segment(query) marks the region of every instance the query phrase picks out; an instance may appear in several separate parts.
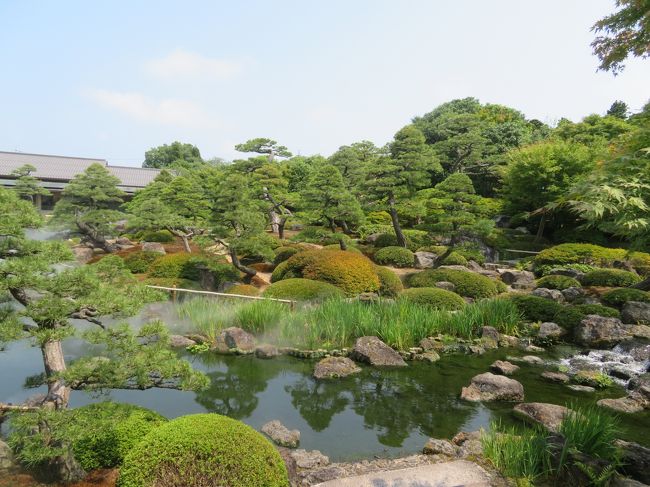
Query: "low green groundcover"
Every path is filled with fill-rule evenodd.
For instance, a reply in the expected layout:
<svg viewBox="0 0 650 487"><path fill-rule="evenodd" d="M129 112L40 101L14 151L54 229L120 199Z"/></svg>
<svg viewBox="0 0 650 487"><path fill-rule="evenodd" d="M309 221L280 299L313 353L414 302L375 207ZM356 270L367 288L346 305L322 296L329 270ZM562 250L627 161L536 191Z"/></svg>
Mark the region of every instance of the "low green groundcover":
<svg viewBox="0 0 650 487"><path fill-rule="evenodd" d="M581 280L582 284L586 286L622 287L626 287L631 286L641 281L641 277L632 272L619 269L596 269L586 274Z"/></svg>
<svg viewBox="0 0 650 487"><path fill-rule="evenodd" d="M209 486L236 487L288 487L289 483L286 468L280 455L270 442L252 428L239 421L216 414L197 414L177 418L151 432L126 456L118 481L118 487L182 486L188 487Z"/></svg>
<svg viewBox="0 0 650 487"><path fill-rule="evenodd" d="M560 275L548 275L537 279L536 284L537 288L543 288L559 290L563 290L572 287L581 287L580 282L576 279L571 277Z"/></svg>
<svg viewBox="0 0 650 487"><path fill-rule="evenodd" d="M607 292L602 295L601 300L605 305L613 307L620 308L626 303L630 301L641 302L650 302L650 293L639 289L629 288L620 288L618 289L614 289Z"/></svg>
<svg viewBox="0 0 650 487"><path fill-rule="evenodd" d="M463 298L454 292L438 288L413 288L404 290L400 295L399 299L409 302L428 306L436 309L449 310L458 310L463 308L466 304Z"/></svg>
<svg viewBox="0 0 650 487"><path fill-rule="evenodd" d="M434 287L437 282L445 281L453 283L455 287L454 291L461 296L476 298L481 298L492 297L498 294L499 290L495 282L491 279L487 277L473 272L453 269L439 268L441 269L430 269L407 276L407 284L412 287Z"/></svg>

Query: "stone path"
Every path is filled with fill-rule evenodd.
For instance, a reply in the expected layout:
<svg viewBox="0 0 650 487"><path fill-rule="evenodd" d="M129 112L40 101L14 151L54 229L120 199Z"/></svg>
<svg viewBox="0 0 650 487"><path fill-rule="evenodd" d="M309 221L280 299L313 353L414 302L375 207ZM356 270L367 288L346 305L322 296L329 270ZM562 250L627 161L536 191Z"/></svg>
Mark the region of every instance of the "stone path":
<svg viewBox="0 0 650 487"><path fill-rule="evenodd" d="M484 469L474 463L462 460L451 462L420 466L406 469L378 472L320 483L313 487L488 487L492 486L490 477Z"/></svg>

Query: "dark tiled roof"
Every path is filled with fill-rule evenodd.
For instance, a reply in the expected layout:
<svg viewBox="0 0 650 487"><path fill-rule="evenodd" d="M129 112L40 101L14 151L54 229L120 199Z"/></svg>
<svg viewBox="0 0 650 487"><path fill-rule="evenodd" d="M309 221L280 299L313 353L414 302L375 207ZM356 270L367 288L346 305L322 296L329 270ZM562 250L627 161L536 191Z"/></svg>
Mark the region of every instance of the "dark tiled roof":
<svg viewBox="0 0 650 487"><path fill-rule="evenodd" d="M32 175L42 180L68 181L88 168L92 163L98 163L106 167L111 172L121 180L121 186L132 188L143 188L157 176L160 170L133 167L111 166L103 159L82 158L50 155L7 152L0 152L0 177L9 177L14 170L26 164L30 164L37 169Z"/></svg>

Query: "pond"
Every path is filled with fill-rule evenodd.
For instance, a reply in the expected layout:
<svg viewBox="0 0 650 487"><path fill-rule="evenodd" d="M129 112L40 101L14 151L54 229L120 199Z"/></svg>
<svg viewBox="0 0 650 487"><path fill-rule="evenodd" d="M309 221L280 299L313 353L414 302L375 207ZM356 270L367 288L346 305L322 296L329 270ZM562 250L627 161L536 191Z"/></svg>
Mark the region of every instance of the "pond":
<svg viewBox="0 0 650 487"><path fill-rule="evenodd" d="M412 361L407 368L381 369L363 366L363 372L355 376L330 382L315 381L311 376L315 362L288 357L264 360L249 356L222 356L209 353L196 356L182 352L195 367L206 372L211 380L210 388L199 393L170 390L112 391L109 396L92 396L83 392L73 392L70 404L74 407L108 398L151 408L170 418L190 413L215 412L241 420L258 429L267 421L279 418L288 428L301 430L301 448L320 450L335 460L352 460L408 454L420 451L428 437L450 438L459 431L469 431L488 426L493 419L516 424L511 414L512 404L498 403L470 403L459 399L459 392L474 375L487 371L491 363L508 355L523 355L511 349L499 349L480 356L446 355L435 365ZM40 351L25 340L11 344L0 356L0 401L18 403L35 394L43 392L42 388L25 388L25 378L43 372ZM621 397L625 392L619 387L596 393L576 393L559 384L547 383L540 378L542 367L523 364L515 376L525 387L526 401L550 402L559 404L591 402L604 397ZM623 437L650 446L650 411L622 417ZM69 339L64 344L67 361L92 352L92 348L78 339ZM131 323L136 324L159 315L173 323L168 305L158 303L150 307ZM568 353L566 349L558 348L545 355L551 360Z"/></svg>

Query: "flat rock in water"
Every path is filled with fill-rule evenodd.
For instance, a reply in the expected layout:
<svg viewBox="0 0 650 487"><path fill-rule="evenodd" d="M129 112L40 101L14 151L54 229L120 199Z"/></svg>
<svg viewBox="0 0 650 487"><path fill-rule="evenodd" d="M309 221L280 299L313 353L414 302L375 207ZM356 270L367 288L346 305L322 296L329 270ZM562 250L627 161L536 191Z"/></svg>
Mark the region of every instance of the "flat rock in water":
<svg viewBox="0 0 650 487"><path fill-rule="evenodd" d="M191 339L181 335L170 335L170 346L174 348L185 348L192 345L196 345L197 342Z"/></svg>
<svg viewBox="0 0 650 487"><path fill-rule="evenodd" d="M401 355L383 342L378 338L374 336L365 336L357 339L351 354L352 358L358 361L368 363L374 366L396 366L400 367L407 366Z"/></svg>
<svg viewBox="0 0 650 487"><path fill-rule="evenodd" d="M517 366L507 361L502 361L498 360L491 364L490 368L493 372L497 374L509 376L518 370L519 370L519 366Z"/></svg>
<svg viewBox="0 0 650 487"><path fill-rule="evenodd" d="M561 383L565 384L569 382L570 379L568 375L560 372L554 372L548 371L541 374L541 377L551 382Z"/></svg>
<svg viewBox="0 0 650 487"><path fill-rule="evenodd" d="M255 348L255 337L239 327L230 327L223 330L221 334L224 342L228 349L236 349L245 352L252 352Z"/></svg>
<svg viewBox="0 0 650 487"><path fill-rule="evenodd" d="M327 357L317 363L313 374L316 379L325 379L340 378L361 372L362 369L355 364L352 360L346 357Z"/></svg>
<svg viewBox="0 0 650 487"><path fill-rule="evenodd" d="M284 426L279 420L274 420L262 425L261 431L268 435L277 445L289 448L296 448L300 441L300 432L297 430L290 430Z"/></svg>
<svg viewBox="0 0 650 487"><path fill-rule="evenodd" d="M593 387L582 385L570 384L572 385L567 385L567 388L577 392L595 392L595 388Z"/></svg>
<svg viewBox="0 0 650 487"><path fill-rule="evenodd" d="M562 421L569 411L567 407L553 404L532 402L534 403L524 403L518 404L512 409L515 416L530 422L539 424L543 426L548 430L552 432L557 432Z"/></svg>
<svg viewBox="0 0 650 487"><path fill-rule="evenodd" d="M497 375L487 372L473 377L469 386L462 388L461 394L461 398L466 400L475 402L482 401L524 401L524 390L523 385L519 382L501 375Z"/></svg>

